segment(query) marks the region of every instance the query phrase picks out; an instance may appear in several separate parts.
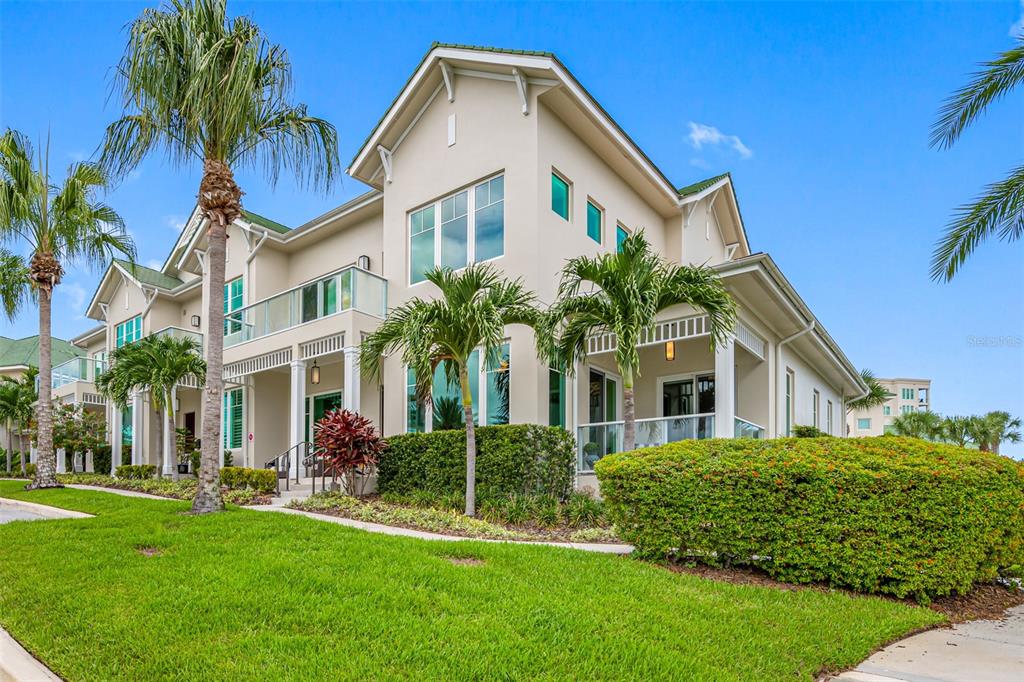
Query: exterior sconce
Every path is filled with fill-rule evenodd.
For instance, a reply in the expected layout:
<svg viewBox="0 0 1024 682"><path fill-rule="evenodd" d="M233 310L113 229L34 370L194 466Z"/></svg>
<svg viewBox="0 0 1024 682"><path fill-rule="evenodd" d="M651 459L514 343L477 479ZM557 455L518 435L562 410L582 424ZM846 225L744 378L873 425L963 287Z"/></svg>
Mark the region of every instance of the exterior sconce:
<svg viewBox="0 0 1024 682"><path fill-rule="evenodd" d="M365 255L360 255L357 260L357 266L364 270L370 270L370 260L369 256Z"/></svg>
<svg viewBox="0 0 1024 682"><path fill-rule="evenodd" d="M201 323L201 319L199 315L191 315L191 325L196 328L199 328Z"/></svg>
<svg viewBox="0 0 1024 682"><path fill-rule="evenodd" d="M320 369L315 359L310 371L310 380L311 384L316 385L320 384Z"/></svg>
<svg viewBox="0 0 1024 682"><path fill-rule="evenodd" d="M674 361L675 357L675 341L669 341L665 343L665 357L666 361Z"/></svg>

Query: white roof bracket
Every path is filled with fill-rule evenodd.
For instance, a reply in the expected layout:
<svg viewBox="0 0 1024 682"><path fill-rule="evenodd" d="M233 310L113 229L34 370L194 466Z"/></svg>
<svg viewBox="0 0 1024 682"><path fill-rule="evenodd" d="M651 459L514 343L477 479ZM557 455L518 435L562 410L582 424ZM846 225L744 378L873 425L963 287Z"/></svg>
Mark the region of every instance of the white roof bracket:
<svg viewBox="0 0 1024 682"><path fill-rule="evenodd" d="M388 183L392 183L392 152L384 147L383 145L378 145L377 149L380 155L382 165L385 174L385 178Z"/></svg>
<svg viewBox="0 0 1024 682"><path fill-rule="evenodd" d="M103 319L106 320L108 315L108 304L103 302L99 302L98 305L102 313Z"/></svg>
<svg viewBox="0 0 1024 682"><path fill-rule="evenodd" d="M455 97L454 90L454 72L450 65L445 60L440 60L439 65L441 69L442 75L447 92L449 103L454 102Z"/></svg>
<svg viewBox="0 0 1024 682"><path fill-rule="evenodd" d="M733 260L735 252L740 246L739 242L735 242L726 245L726 260L729 261Z"/></svg>
<svg viewBox="0 0 1024 682"><path fill-rule="evenodd" d="M513 78L514 78L522 106L522 112L524 116L529 114L529 105L527 95L527 83L525 78L518 68L513 67L512 72Z"/></svg>
<svg viewBox="0 0 1024 682"><path fill-rule="evenodd" d="M705 235L706 239L710 239L710 217L716 200L719 195L720 191L716 190L711 196L705 214Z"/></svg>

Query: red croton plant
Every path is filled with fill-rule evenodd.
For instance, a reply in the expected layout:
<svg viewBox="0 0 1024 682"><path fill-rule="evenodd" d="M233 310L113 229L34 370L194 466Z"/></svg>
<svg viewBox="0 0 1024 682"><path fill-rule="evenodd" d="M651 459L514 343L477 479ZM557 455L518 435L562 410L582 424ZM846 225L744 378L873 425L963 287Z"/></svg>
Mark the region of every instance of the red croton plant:
<svg viewBox="0 0 1024 682"><path fill-rule="evenodd" d="M362 487L365 483L366 475L359 477L360 489L356 491L356 473L366 474L378 462L378 457L387 447L386 442L382 439L369 419L348 410L340 409L330 411L314 425L314 441L316 449L323 457L325 471L331 475L334 481L342 479L346 492L353 494L362 494Z"/></svg>

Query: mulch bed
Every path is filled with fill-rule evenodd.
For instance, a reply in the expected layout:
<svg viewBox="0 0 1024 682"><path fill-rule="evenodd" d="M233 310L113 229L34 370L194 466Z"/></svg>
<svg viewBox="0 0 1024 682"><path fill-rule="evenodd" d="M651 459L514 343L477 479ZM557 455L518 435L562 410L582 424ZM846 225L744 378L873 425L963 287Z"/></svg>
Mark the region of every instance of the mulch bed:
<svg viewBox="0 0 1024 682"><path fill-rule="evenodd" d="M997 620L1004 618L1007 609L1024 604L1024 590L1014 590L998 584L978 584L969 594L941 597L932 601L929 608L943 614L953 623L957 623L980 619ZM824 584L796 585L775 580L762 571L750 568L719 568L707 566L665 562L663 566L671 571L734 584L752 585L790 591L805 589L828 591L837 589ZM911 598L899 600L885 595L875 595L911 604L917 603Z"/></svg>

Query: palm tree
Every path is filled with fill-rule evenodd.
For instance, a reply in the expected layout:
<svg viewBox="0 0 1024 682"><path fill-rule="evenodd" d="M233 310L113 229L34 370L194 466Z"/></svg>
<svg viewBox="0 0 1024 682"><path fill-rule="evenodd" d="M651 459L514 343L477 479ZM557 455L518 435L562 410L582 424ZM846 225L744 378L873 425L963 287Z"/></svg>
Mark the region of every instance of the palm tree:
<svg viewBox="0 0 1024 682"><path fill-rule="evenodd" d="M677 265L667 261L653 251L641 230L625 239L619 253L606 253L596 257L581 256L571 259L564 268L557 299L548 313L548 329L538 337L547 347L543 350L548 359L571 374L575 372L575 365L587 356L587 339L594 334L612 332L617 337L615 359L623 384L624 449L628 451L635 447L634 381L640 374L638 344L644 331L653 326L659 313L672 306L689 305L707 315L712 349L726 340L736 324L736 305L715 272L704 266Z"/></svg>
<svg viewBox="0 0 1024 682"><path fill-rule="evenodd" d="M234 169L258 166L272 185L282 170L294 171L296 178L327 189L334 183L339 170L336 130L329 122L307 115L306 106L291 104L292 81L290 61L284 49L271 43L263 32L249 17L227 17L225 0L172 0L160 9L147 9L130 25L127 47L116 70L115 89L119 92L126 113L108 127L101 161L124 174L151 152L162 149L178 167L200 161L204 169L197 201L207 225L208 308L207 371L202 421L202 451L199 481L192 511L202 513L223 509L218 479L223 379L223 291L227 226L240 216L242 191L234 180Z"/></svg>
<svg viewBox="0 0 1024 682"><path fill-rule="evenodd" d="M0 377L0 423L2 423L7 434L7 447L5 461L6 474L10 476L12 469L12 462L14 450L14 425L18 418L18 387L15 381L8 377Z"/></svg>
<svg viewBox="0 0 1024 682"><path fill-rule="evenodd" d="M848 401L846 405L846 409L848 413L855 410L865 410L873 408L883 404L894 395L882 386L871 370L865 368L860 371L861 378L868 387L868 392L860 398Z"/></svg>
<svg viewBox="0 0 1024 682"><path fill-rule="evenodd" d="M901 414L892 420L891 432L896 435L917 438L927 440L935 440L942 437L943 420L937 413L929 411L914 411Z"/></svg>
<svg viewBox="0 0 1024 682"><path fill-rule="evenodd" d="M1022 425L1021 419L1012 417L1007 411L992 411L982 416L971 418L970 429L972 439L977 443L981 451L990 452L998 454L1001 442L1006 441L1016 443L1021 441L1022 435L1020 430Z"/></svg>
<svg viewBox="0 0 1024 682"><path fill-rule="evenodd" d="M36 389L36 379L39 373L35 366L30 366L19 379L8 377L0 379L7 383L12 383L16 388L14 419L18 429L20 453L20 465L22 477L26 475L26 465L30 448L30 445L26 444L26 436L29 432L36 402L38 398L38 393Z"/></svg>
<svg viewBox="0 0 1024 682"><path fill-rule="evenodd" d="M443 365L447 382L460 386L466 437L466 487L465 514L472 517L475 513L475 480L476 448L473 405L468 365L471 354L479 348L485 362L493 366L499 362L506 326L515 324L538 325L541 316L534 306L535 296L524 289L521 280L510 281L503 278L498 270L489 264L472 264L459 271L437 268L425 274L425 278L439 289L441 297L431 300L413 299L391 311L383 323L362 342L360 356L361 369L368 378L380 378L385 356L400 351L404 364L413 371L420 401L430 400L434 371L438 365Z"/></svg>
<svg viewBox="0 0 1024 682"><path fill-rule="evenodd" d="M29 261L7 251L2 262L5 273L0 276L5 294L4 311L9 318L33 295L38 302L39 324L39 372L41 389L37 403L38 431L37 435L38 455L35 479L29 488L56 487L50 386L52 365L51 308L54 288L59 285L64 274L64 264L77 262L96 267L106 265L114 255L124 255L134 261L135 249L119 215L110 207L96 200L95 193L109 188L109 177L98 165L84 162L70 165L63 186L52 184L48 167L48 149L36 156L29 141L21 134L8 129L0 139L0 243L19 242L31 253Z"/></svg>
<svg viewBox="0 0 1024 682"><path fill-rule="evenodd" d="M941 426L943 439L960 447L966 447L969 443L974 441L972 417L956 416L951 416L944 419Z"/></svg>
<svg viewBox="0 0 1024 682"><path fill-rule="evenodd" d="M170 466L175 448L175 387L184 380L191 379L201 383L205 380L206 364L201 355L199 344L192 339L167 336L150 337L125 345L112 352L109 368L96 379L97 388L121 409L125 408L132 394L139 391L149 391L156 410L162 413L165 425L162 432L163 466ZM177 467L171 469L173 477L177 480Z"/></svg>
<svg viewBox="0 0 1024 682"><path fill-rule="evenodd" d="M1004 179L988 186L974 202L960 207L933 252L931 267L931 279L950 281L981 242L994 235L1006 242L1016 241L1024 235L1024 166L1018 166ZM983 63L982 70L975 73L971 81L951 95L941 108L939 118L932 126L931 143L933 147L950 148L973 122L986 111L990 104L1006 96L1024 80L1024 33L1016 38L1016 46L998 56L995 60Z"/></svg>

